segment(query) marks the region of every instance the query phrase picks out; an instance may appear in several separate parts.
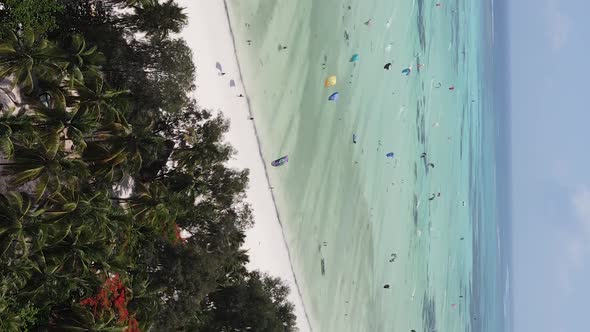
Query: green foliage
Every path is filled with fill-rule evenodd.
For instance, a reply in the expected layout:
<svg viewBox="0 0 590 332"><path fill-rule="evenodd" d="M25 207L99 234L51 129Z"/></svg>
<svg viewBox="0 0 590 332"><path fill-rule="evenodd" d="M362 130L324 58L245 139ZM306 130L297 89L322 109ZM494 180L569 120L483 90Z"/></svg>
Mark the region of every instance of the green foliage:
<svg viewBox="0 0 590 332"><path fill-rule="evenodd" d="M183 13L183 9L176 4L174 0L168 0L162 3L154 0L150 2L146 1L140 2L144 5L134 5L135 14L129 17L127 21L129 25L134 27L138 30L146 33L150 36L166 37L170 33L178 33L182 28L187 23L188 19L187 15ZM137 3L140 1L132 1Z"/></svg>
<svg viewBox="0 0 590 332"><path fill-rule="evenodd" d="M200 331L207 332L244 330L278 332L294 330L296 318L292 313L293 305L285 300L290 289L278 279L252 271L239 281L218 289L207 297L204 307L207 308L205 313L207 318Z"/></svg>
<svg viewBox="0 0 590 332"><path fill-rule="evenodd" d="M0 11L0 23L3 27L14 30L20 26L34 30L37 34L43 34L57 27L55 14L63 10L63 6L56 0L2 0L3 7Z"/></svg>
<svg viewBox="0 0 590 332"><path fill-rule="evenodd" d="M249 171L232 169L226 165L234 150L222 140L230 125L223 117L198 108L191 96L195 74L191 51L183 40L168 37L186 24L186 16L174 1L138 0L105 0L99 3L86 0L61 1L63 12L55 11L57 26L45 37L41 29L14 30L0 38L0 77L10 77L20 89L20 104L0 115L0 148L6 161L0 164L0 173L8 179L8 189L0 193L0 331L46 330L51 331L225 331L249 328L256 331L296 331L291 305L285 300L288 290L279 280L246 269L248 256L242 248L245 229L253 224L251 208L244 201ZM143 32L148 38L136 39L134 32ZM30 1L8 3L30 6ZM52 1L41 1L38 10ZM131 11L113 10L125 7Z"/></svg>
<svg viewBox="0 0 590 332"><path fill-rule="evenodd" d="M14 82L23 88L28 93L32 93L35 86L36 80L56 76L60 74L60 68L58 64L59 55L58 50L54 45L43 38L31 28L27 28L21 33L9 33L8 37L4 38L0 44L0 77L14 76Z"/></svg>

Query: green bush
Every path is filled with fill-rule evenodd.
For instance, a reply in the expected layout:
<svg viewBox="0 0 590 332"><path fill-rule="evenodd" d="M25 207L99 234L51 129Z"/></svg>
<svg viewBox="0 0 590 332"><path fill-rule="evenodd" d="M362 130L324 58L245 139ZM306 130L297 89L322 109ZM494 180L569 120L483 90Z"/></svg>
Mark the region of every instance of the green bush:
<svg viewBox="0 0 590 332"><path fill-rule="evenodd" d="M29 27L39 34L43 34L57 27L56 23L55 14L63 10L63 6L56 0L4 0L0 2L0 25L4 28L15 30L20 24L23 27Z"/></svg>

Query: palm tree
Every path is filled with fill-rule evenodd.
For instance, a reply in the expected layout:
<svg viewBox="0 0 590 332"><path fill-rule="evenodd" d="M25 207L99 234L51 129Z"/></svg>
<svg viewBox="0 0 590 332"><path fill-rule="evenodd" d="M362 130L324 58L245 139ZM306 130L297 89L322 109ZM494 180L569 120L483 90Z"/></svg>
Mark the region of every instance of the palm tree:
<svg viewBox="0 0 590 332"><path fill-rule="evenodd" d="M45 107L43 104L38 107L30 107L34 112L29 118L35 128L42 130L48 130L48 128L60 128L60 140L70 140L73 144L72 151L80 154L86 149L86 140L89 135L93 135L100 126L99 120L100 120L98 112L94 108L88 109L81 109L78 107L71 107L68 109L63 101L56 100L51 107Z"/></svg>
<svg viewBox="0 0 590 332"><path fill-rule="evenodd" d="M4 158L11 159L14 153L14 143L19 140L19 137L28 136L32 135L33 131L33 128L31 124L31 117L21 112L15 113L13 108L0 113L0 150L3 154Z"/></svg>
<svg viewBox="0 0 590 332"><path fill-rule="evenodd" d="M119 203L132 216L135 227L139 227L148 231L155 235L156 239L164 238L172 243L177 243L178 240L177 235L178 226L176 222L178 215L187 213L192 207L192 202L188 202L184 195L170 192L166 186L159 182L154 181L148 184L144 183L137 183L131 196L127 198L117 197L111 197L112 200ZM148 233L144 231L144 237Z"/></svg>
<svg viewBox="0 0 590 332"><path fill-rule="evenodd" d="M171 32L175 33L179 33L184 25L188 22L188 16L183 12L184 8L180 7L174 0L169 0L163 3L159 3L158 1L151 1L151 3L140 6L134 6L135 13L128 18L128 22L137 29L144 32L149 36L167 37Z"/></svg>
<svg viewBox="0 0 590 332"><path fill-rule="evenodd" d="M170 203L174 195L167 191L166 187L158 182L153 182L149 184L138 183L132 196L127 198L114 197L110 198L120 203L127 207L132 213L134 217L137 221L153 230L165 231L169 228L169 224L175 220L174 206Z"/></svg>
<svg viewBox="0 0 590 332"><path fill-rule="evenodd" d="M206 122L196 128L189 128L186 133L182 134L179 146L175 148L172 157L180 169L185 169L192 173L195 170L201 168L209 168L214 165L227 161L234 152L232 147L222 142L223 135L227 131L229 124L221 116Z"/></svg>
<svg viewBox="0 0 590 332"><path fill-rule="evenodd" d="M11 183L17 187L28 182L38 180L35 191L36 198L39 199L43 196L48 188L58 191L63 184L74 184L78 182L80 178L89 177L88 168L86 164L74 154L67 154L60 148L61 144L59 137L59 130L57 129L43 137L43 143L37 148L30 148L19 145L15 145L15 158L10 162L4 163L0 163L0 166L4 166L4 173L13 176Z"/></svg>
<svg viewBox="0 0 590 332"><path fill-rule="evenodd" d="M38 216L34 209L33 201L26 195L16 192L10 192L6 194L0 194L0 253L1 261L6 261L6 256L10 248L13 253L9 256L26 256L28 251L28 246L26 242L26 235L25 231L27 224L31 223L34 218Z"/></svg>
<svg viewBox="0 0 590 332"><path fill-rule="evenodd" d="M76 95L69 98L68 105L76 105L80 110L85 111L96 112L99 117L107 115L112 115L119 112L114 105L121 97L129 94L130 90L125 90L115 91L108 88L103 78L98 76L83 82L76 80L75 88L76 90Z"/></svg>
<svg viewBox="0 0 590 332"><path fill-rule="evenodd" d="M14 76L14 85L19 85L24 89L26 93L31 93L34 89L36 80L40 77L58 77L62 69L59 64L61 53L54 45L45 39L38 36L30 29L26 29L20 34L10 33L5 41L0 44L0 77Z"/></svg>
<svg viewBox="0 0 590 332"><path fill-rule="evenodd" d="M83 159L89 164L94 173L113 180L115 174L119 176L125 175L136 176L139 172L144 164L144 158L147 158L148 162L157 159L159 152L162 147L166 145L166 140L162 137L153 134L150 125L140 126L133 129L126 123L111 122L110 124L104 126L94 133L92 137L86 140L87 148L83 155Z"/></svg>
<svg viewBox="0 0 590 332"><path fill-rule="evenodd" d="M67 75L70 89L73 89L76 81L80 82L84 82L84 75L85 73L92 77L100 76L100 72L99 65L104 64L105 60L104 53L97 51L97 46L88 47L85 40L81 34L74 34L71 39L71 43L67 49L67 51L64 56L64 63L65 71Z"/></svg>

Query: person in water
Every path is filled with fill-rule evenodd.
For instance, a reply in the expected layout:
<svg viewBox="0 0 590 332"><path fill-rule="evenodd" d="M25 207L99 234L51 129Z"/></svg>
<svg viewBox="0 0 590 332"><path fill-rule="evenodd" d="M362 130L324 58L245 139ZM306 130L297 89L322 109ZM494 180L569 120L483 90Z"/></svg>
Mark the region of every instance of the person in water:
<svg viewBox="0 0 590 332"><path fill-rule="evenodd" d="M385 284L383 288L385 289L389 289L390 287L390 285L389 284Z"/></svg>
<svg viewBox="0 0 590 332"><path fill-rule="evenodd" d="M392 253L391 256L390 260L389 261L390 263L395 261L397 257L397 254L396 253Z"/></svg>
<svg viewBox="0 0 590 332"><path fill-rule="evenodd" d="M425 159L427 155L425 152L423 152L420 157L420 158Z"/></svg>
<svg viewBox="0 0 590 332"><path fill-rule="evenodd" d="M435 199L436 198L441 196L441 193L440 192L435 194L433 192L432 196L428 199L431 201Z"/></svg>
<svg viewBox="0 0 590 332"><path fill-rule="evenodd" d="M432 163L428 163L427 167L428 166L433 168L436 166Z"/></svg>

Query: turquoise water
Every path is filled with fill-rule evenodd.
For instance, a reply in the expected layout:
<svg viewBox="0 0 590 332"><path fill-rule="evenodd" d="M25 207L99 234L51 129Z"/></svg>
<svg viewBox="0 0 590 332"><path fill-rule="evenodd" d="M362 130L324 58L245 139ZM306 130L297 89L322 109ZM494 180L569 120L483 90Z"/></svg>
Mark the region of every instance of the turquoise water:
<svg viewBox="0 0 590 332"><path fill-rule="evenodd" d="M228 0L229 14L248 95L266 162L288 154L289 164L268 170L292 258L292 263L314 331L503 331L504 278L498 220L497 137L498 119L494 113L492 40L491 9L486 2L464 0L446 1L437 7L434 1L336 0ZM324 79L336 74L337 85L324 88ZM327 100L332 92L340 92L338 101ZM409 77L400 73L405 67L413 68ZM359 54L359 62L350 62L352 54ZM385 63L392 63L390 71L384 70ZM322 259L326 270L322 275Z"/></svg>

